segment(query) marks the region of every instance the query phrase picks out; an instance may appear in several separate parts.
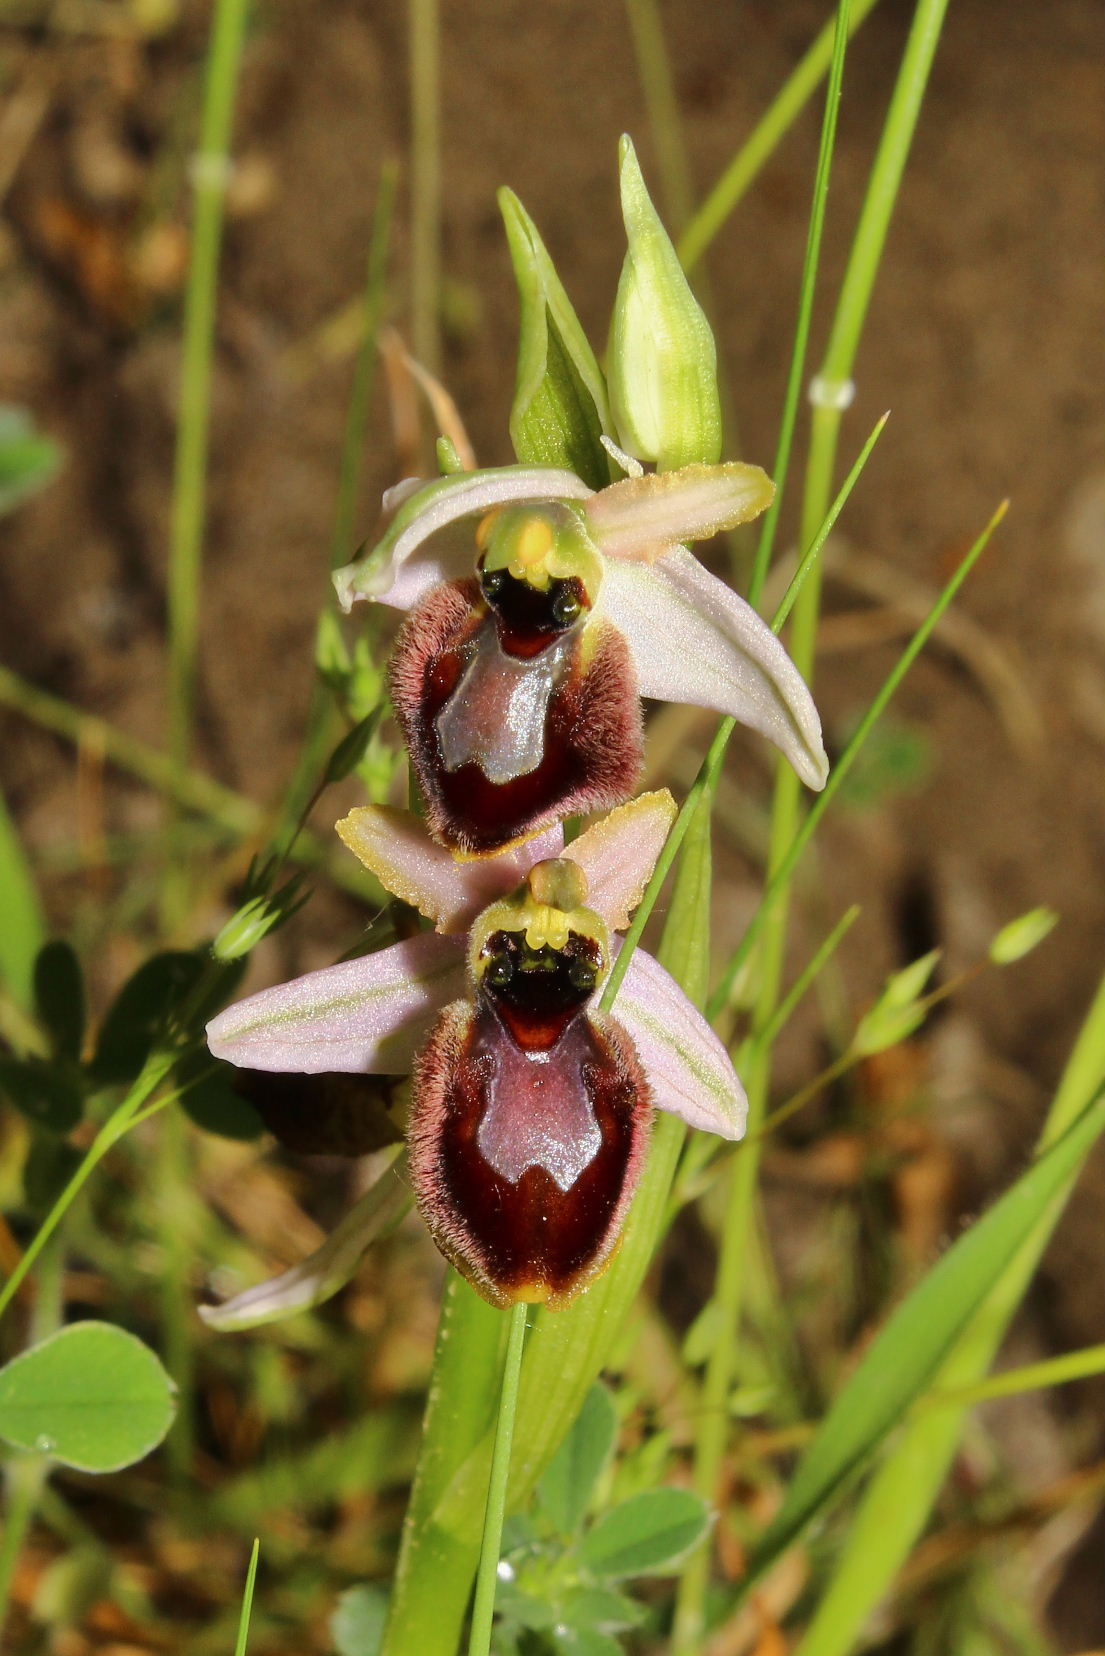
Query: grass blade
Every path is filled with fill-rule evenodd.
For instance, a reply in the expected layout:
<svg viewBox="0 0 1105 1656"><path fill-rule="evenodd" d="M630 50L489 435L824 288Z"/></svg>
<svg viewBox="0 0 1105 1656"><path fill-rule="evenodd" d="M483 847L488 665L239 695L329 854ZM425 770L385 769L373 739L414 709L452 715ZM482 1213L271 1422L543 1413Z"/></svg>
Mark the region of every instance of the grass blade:
<svg viewBox="0 0 1105 1656"><path fill-rule="evenodd" d="M746 1591L815 1516L823 1513L924 1388L953 1343L1016 1256L1021 1243L1063 1191L1105 1125L1105 1088L1099 1088L1092 1102L1061 1138L1051 1145L975 1225L954 1244L889 1319L834 1402L797 1469L781 1509L754 1550L742 1590Z"/></svg>
<svg viewBox="0 0 1105 1656"><path fill-rule="evenodd" d="M254 1538L244 1591L234 1656L245 1656L255 1588L260 1543L259 1538Z"/></svg>
<svg viewBox="0 0 1105 1656"><path fill-rule="evenodd" d="M846 1656L868 1614L881 1599L921 1533L954 1458L966 1417L966 1406L926 1409L908 1424L868 1486L848 1535L847 1545L796 1656ZM989 1368L1029 1284L1077 1174L1077 1167L1017 1248L998 1283L938 1373L935 1389L952 1391L974 1385ZM1041 1137L1041 1146L1053 1144L1083 1111L1105 1077L1105 983L1103 979L1067 1065Z"/></svg>

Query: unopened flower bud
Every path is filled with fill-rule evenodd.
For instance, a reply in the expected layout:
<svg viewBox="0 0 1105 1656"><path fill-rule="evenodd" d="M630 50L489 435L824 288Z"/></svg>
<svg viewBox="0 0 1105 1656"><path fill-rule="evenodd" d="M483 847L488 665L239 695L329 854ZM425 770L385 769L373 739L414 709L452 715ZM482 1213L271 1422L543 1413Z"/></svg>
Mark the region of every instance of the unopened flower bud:
<svg viewBox="0 0 1105 1656"><path fill-rule="evenodd" d="M673 246L648 195L631 140L623 136L620 147L620 190L628 247L615 303L607 361L611 407L621 444L640 460L654 462L663 472L696 462L716 463L721 453L721 416L714 341L708 321L691 290Z"/></svg>

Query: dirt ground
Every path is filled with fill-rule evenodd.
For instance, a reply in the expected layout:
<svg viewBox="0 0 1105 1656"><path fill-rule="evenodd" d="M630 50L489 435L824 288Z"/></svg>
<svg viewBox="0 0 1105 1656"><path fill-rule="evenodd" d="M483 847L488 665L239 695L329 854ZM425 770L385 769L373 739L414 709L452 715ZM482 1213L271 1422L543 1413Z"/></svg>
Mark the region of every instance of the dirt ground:
<svg viewBox="0 0 1105 1656"><path fill-rule="evenodd" d="M814 930L856 899L865 911L843 954L848 1001L861 1007L888 969L939 943L949 974L975 960L1001 922L1040 902L1055 906L1063 924L1026 964L979 979L935 1026L922 1061L965 1212L1020 1167L1101 969L1103 551L1100 5L953 0L861 349L841 454L850 459L884 408L894 416L848 510L832 562L818 689L832 751L868 703L925 601L1006 494L1011 513L962 598L960 617L909 677L891 717L911 777L833 814L820 855ZM184 181L208 8L167 3L165 32L144 40L106 0L24 6L0 37L7 113L0 116L0 399L27 407L68 451L59 480L3 526L0 656L19 673L157 745L164 741L164 594L187 201ZM395 2L273 0L257 10L245 63L221 295L203 620L201 757L210 772L256 800L275 797L292 764L311 689L314 616L324 584L350 366L330 323L358 295L381 163L409 152L404 9ZM594 343L601 344L620 262L614 145L629 130L655 183L655 157L623 8L565 1L546 7L454 1L443 7L443 372L484 464L506 462L516 303L493 192L509 182L539 224ZM770 466L789 355L819 117L814 107L799 122L709 253L709 276L743 457ZM687 4L663 11L696 190L708 189L826 16L823 3ZM902 0L881 0L849 55L814 348L823 336L912 8ZM1097 1161L1063 1224L1014 1341L1013 1360L1102 1340L1104 1163ZM72 849L77 790L71 749L5 713L0 779L36 853L53 867ZM1088 1385L1008 1407L1023 1487L1044 1487L1067 1467L1066 1428L1077 1421L1089 1463L1102 1457L1104 1387ZM1040 1566L1057 1639L1071 1651L1105 1642L1101 1525ZM734 943L754 895L756 822L720 840L719 952ZM397 464L380 394L365 468L363 533ZM158 821L150 794L121 784L107 796L108 831L139 834ZM300 928L273 976L323 961L334 905ZM410 246L402 197L393 258L394 321L404 326ZM787 1151L767 1167L776 1202L800 1201ZM762 756L749 742L730 769L734 795L750 774L760 795ZM61 924L81 902L71 879L49 888ZM681 764L708 726L680 726Z"/></svg>

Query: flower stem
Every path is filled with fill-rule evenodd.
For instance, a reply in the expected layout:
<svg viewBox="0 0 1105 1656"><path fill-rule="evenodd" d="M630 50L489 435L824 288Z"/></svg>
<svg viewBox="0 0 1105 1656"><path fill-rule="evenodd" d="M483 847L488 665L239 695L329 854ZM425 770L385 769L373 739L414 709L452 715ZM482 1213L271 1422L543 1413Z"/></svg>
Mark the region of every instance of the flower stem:
<svg viewBox="0 0 1105 1656"><path fill-rule="evenodd" d="M499 1411L492 1457L479 1567L477 1575L468 1650L468 1656L489 1656L500 1550L523 1350L526 1332L528 1305L520 1301L510 1312L508 1342L504 1362Z"/></svg>

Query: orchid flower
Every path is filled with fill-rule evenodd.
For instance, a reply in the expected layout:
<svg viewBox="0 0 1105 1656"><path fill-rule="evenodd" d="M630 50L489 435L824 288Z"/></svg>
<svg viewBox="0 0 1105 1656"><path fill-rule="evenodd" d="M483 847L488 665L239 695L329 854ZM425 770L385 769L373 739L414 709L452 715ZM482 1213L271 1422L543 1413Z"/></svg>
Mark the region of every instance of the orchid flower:
<svg viewBox="0 0 1105 1656"><path fill-rule="evenodd" d="M410 612L398 635L391 670L392 698L426 802L433 837L462 854L483 855L542 830L561 817L615 805L632 793L643 757L640 696L689 703L732 715L776 743L808 786L822 788L828 772L818 715L807 687L774 633L745 601L703 567L685 545L750 520L769 505L775 488L760 467L741 463L692 464L662 473L646 473L628 456L620 458L639 472L596 492L572 472L551 467L517 466L451 475L425 484L410 481L385 495L385 507L398 507L393 523L371 554L334 576L344 608L365 597Z"/></svg>
<svg viewBox="0 0 1105 1656"><path fill-rule="evenodd" d="M742 1136L747 1105L725 1047L666 971L640 948L634 952L611 1014L595 1007L619 947L611 935L627 925L670 828L675 805L666 791L642 796L583 831L566 849L559 828L500 857L462 862L434 842L415 818L383 807L360 807L337 826L342 838L376 874L435 923L436 930L256 994L224 1011L207 1026L212 1054L255 1071L414 1073L406 1165L415 1199L440 1249L488 1300L501 1306L522 1300L562 1306L590 1283L611 1257L644 1163L654 1105L730 1140ZM340 1239L326 1245L314 1266L298 1267L272 1292L249 1290L239 1316L232 1305L207 1317L223 1327L264 1319L283 1296L299 1309L349 1276L359 1234L366 1244L396 1212L392 1195L365 1198L363 1227L344 1221Z"/></svg>

